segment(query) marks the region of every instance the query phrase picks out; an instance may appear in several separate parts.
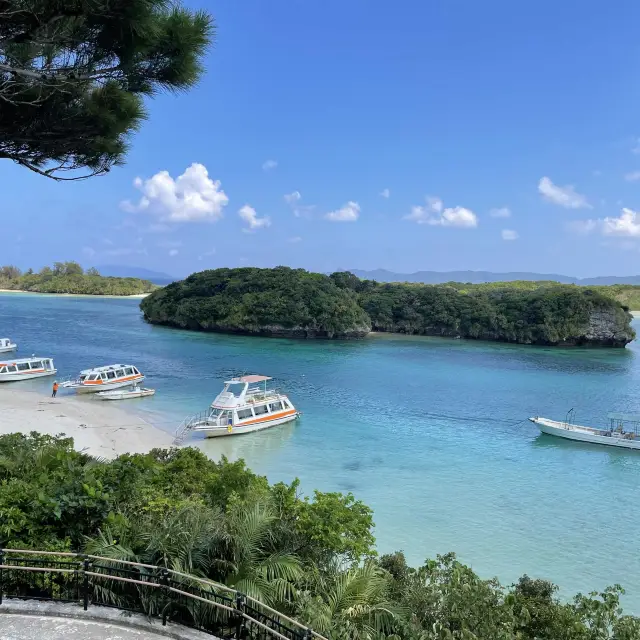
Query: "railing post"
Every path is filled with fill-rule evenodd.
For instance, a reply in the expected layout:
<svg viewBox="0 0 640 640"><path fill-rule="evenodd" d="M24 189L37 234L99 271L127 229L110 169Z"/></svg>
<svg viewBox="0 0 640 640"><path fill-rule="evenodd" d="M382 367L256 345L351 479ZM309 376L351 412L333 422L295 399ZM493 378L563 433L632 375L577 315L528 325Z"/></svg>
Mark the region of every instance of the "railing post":
<svg viewBox="0 0 640 640"><path fill-rule="evenodd" d="M5 553L4 551L0 549L0 604L2 604L3 588L3 572L2 565L4 565L5 557Z"/></svg>
<svg viewBox="0 0 640 640"><path fill-rule="evenodd" d="M167 613L170 607L171 593L169 589L170 585L169 580L169 571L165 568L161 568L160 582L163 586L168 601L163 608L162 623L163 626L166 626L167 622Z"/></svg>
<svg viewBox="0 0 640 640"><path fill-rule="evenodd" d="M236 600L235 604L237 612L236 628L235 633L235 639L240 640L244 637L245 619L243 615L244 610L245 598L244 594L236 591Z"/></svg>
<svg viewBox="0 0 640 640"><path fill-rule="evenodd" d="M87 611L89 602L89 577L87 573L90 568L90 561L88 558L84 558L83 565L83 605L84 611Z"/></svg>

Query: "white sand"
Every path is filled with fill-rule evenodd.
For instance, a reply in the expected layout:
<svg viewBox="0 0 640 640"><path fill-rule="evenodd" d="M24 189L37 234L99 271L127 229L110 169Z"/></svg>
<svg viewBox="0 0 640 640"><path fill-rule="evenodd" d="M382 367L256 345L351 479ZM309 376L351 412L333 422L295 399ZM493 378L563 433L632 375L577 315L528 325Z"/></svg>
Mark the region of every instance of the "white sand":
<svg viewBox="0 0 640 640"><path fill-rule="evenodd" d="M97 456L112 458L124 453L144 453L155 447L170 447L173 439L171 434L154 427L139 417L129 413L109 402L91 398L59 393L56 400L37 392L19 390L19 383L1 383L0 388L0 434L37 432L52 435L64 434L74 438L75 448Z"/></svg>
<svg viewBox="0 0 640 640"><path fill-rule="evenodd" d="M10 289L0 289L0 293L16 294L20 293L25 294L44 296L69 297L78 297L101 298L132 298L141 299L147 297L150 293L135 294L123 296L113 295L82 294L51 293Z"/></svg>

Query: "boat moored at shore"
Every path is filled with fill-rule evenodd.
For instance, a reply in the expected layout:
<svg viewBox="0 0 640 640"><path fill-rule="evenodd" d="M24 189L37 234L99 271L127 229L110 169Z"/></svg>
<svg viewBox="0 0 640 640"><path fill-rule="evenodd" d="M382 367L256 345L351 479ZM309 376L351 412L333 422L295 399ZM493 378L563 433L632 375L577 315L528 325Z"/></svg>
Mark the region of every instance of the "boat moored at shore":
<svg viewBox="0 0 640 640"><path fill-rule="evenodd" d="M122 388L138 384L144 380L144 376L134 365L127 365L115 364L81 371L79 377L69 380L63 381L60 386L63 388L75 390L79 393L95 393Z"/></svg>
<svg viewBox="0 0 640 640"><path fill-rule="evenodd" d="M208 438L254 432L289 422L298 418L300 414L287 396L267 387L270 377L258 375L248 375L225 381L223 389L206 411L184 420L176 432L176 443L181 442L190 431L201 432Z"/></svg>
<svg viewBox="0 0 640 640"><path fill-rule="evenodd" d="M12 342L9 338L0 338L0 353L6 353L11 352L17 350L17 344Z"/></svg>
<svg viewBox="0 0 640 640"><path fill-rule="evenodd" d="M0 360L0 382L7 382L24 380L46 376L54 375L57 371L51 358L43 358L32 356L33 357L6 361Z"/></svg>
<svg viewBox="0 0 640 640"><path fill-rule="evenodd" d="M617 413L613 413L608 416L610 424L608 430L573 424L570 420L571 411L564 422L536 416L528 419L538 425L542 433L570 440L615 447L640 450L640 415L633 415Z"/></svg>
<svg viewBox="0 0 640 640"><path fill-rule="evenodd" d="M122 400L146 397L151 396L155 394L155 389L145 388L141 388L137 386L133 386L132 388L116 389L108 391L97 392L96 397L101 400Z"/></svg>

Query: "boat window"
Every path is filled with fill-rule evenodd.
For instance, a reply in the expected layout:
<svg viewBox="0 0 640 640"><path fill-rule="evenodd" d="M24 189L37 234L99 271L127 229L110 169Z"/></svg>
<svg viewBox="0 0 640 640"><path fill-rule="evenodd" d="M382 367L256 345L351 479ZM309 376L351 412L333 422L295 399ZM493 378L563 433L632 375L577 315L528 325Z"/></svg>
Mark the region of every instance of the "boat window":
<svg viewBox="0 0 640 640"><path fill-rule="evenodd" d="M40 361L30 362L31 369L41 369L42 367L42 362Z"/></svg>
<svg viewBox="0 0 640 640"><path fill-rule="evenodd" d="M9 373L13 373L17 371L18 370L16 366L17 365L10 365L12 366L8 366L8 371Z"/></svg>
<svg viewBox="0 0 640 640"><path fill-rule="evenodd" d="M5 366L1 367L0 368L0 373L6 373L7 371L7 367Z"/></svg>
<svg viewBox="0 0 640 640"><path fill-rule="evenodd" d="M24 371L29 370L29 363L19 363L17 366L18 371Z"/></svg>
<svg viewBox="0 0 640 640"><path fill-rule="evenodd" d="M222 409L216 408L212 408L210 411L210 417L218 417L222 413Z"/></svg>
<svg viewBox="0 0 640 640"><path fill-rule="evenodd" d="M120 378L123 377L124 377L124 370L118 370L114 373L116 373L116 377Z"/></svg>
<svg viewBox="0 0 640 640"><path fill-rule="evenodd" d="M116 375L114 371L108 371L107 374L107 378L111 380L114 379L115 379Z"/></svg>
<svg viewBox="0 0 640 640"><path fill-rule="evenodd" d="M125 376L126 374L128 376L133 375L133 369L130 367L129 367L125 369Z"/></svg>
<svg viewBox="0 0 640 640"><path fill-rule="evenodd" d="M242 409L238 410L237 414L239 419L245 419L249 418L253 416L252 410L249 408L247 409Z"/></svg>
<svg viewBox="0 0 640 640"><path fill-rule="evenodd" d="M286 409L291 409L292 407L292 405L288 402L290 401L284 400L283 402L285 410Z"/></svg>
<svg viewBox="0 0 640 640"><path fill-rule="evenodd" d="M99 374L93 374L86 378L90 381L96 381L99 376Z"/></svg>
<svg viewBox="0 0 640 640"><path fill-rule="evenodd" d="M269 405L270 411L275 412L281 411L283 409L283 405L282 402L278 401L279 402L274 402Z"/></svg>
<svg viewBox="0 0 640 640"><path fill-rule="evenodd" d="M140 375L140 374L139 370L135 367L132 367L133 369L134 374L136 375Z"/></svg>
<svg viewBox="0 0 640 640"><path fill-rule="evenodd" d="M268 411L267 405L258 405L254 407L254 412L256 416L266 414Z"/></svg>
<svg viewBox="0 0 640 640"><path fill-rule="evenodd" d="M220 421L225 424L229 422L232 422L232 413L234 413L230 410L227 410L223 411L220 417Z"/></svg>

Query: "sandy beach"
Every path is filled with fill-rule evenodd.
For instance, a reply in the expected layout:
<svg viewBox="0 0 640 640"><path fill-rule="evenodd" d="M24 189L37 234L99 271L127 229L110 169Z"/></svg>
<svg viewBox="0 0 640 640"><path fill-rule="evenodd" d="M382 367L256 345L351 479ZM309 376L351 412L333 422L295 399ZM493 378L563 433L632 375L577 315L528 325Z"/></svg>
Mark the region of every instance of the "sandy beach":
<svg viewBox="0 0 640 640"><path fill-rule="evenodd" d="M0 289L0 293L15 294L27 294L41 296L79 297L100 298L128 298L141 299L147 297L150 293L135 294L123 296L109 295L100 295L78 294L50 293L36 292L23 290L7 289Z"/></svg>
<svg viewBox="0 0 640 640"><path fill-rule="evenodd" d="M112 458L124 453L144 453L155 447L170 447L173 439L171 434L154 427L139 417L97 399L60 393L57 398L53 399L41 393L21 390L13 383L5 383L0 386L0 434L38 432L51 435L63 434L74 438L75 448L99 457Z"/></svg>

